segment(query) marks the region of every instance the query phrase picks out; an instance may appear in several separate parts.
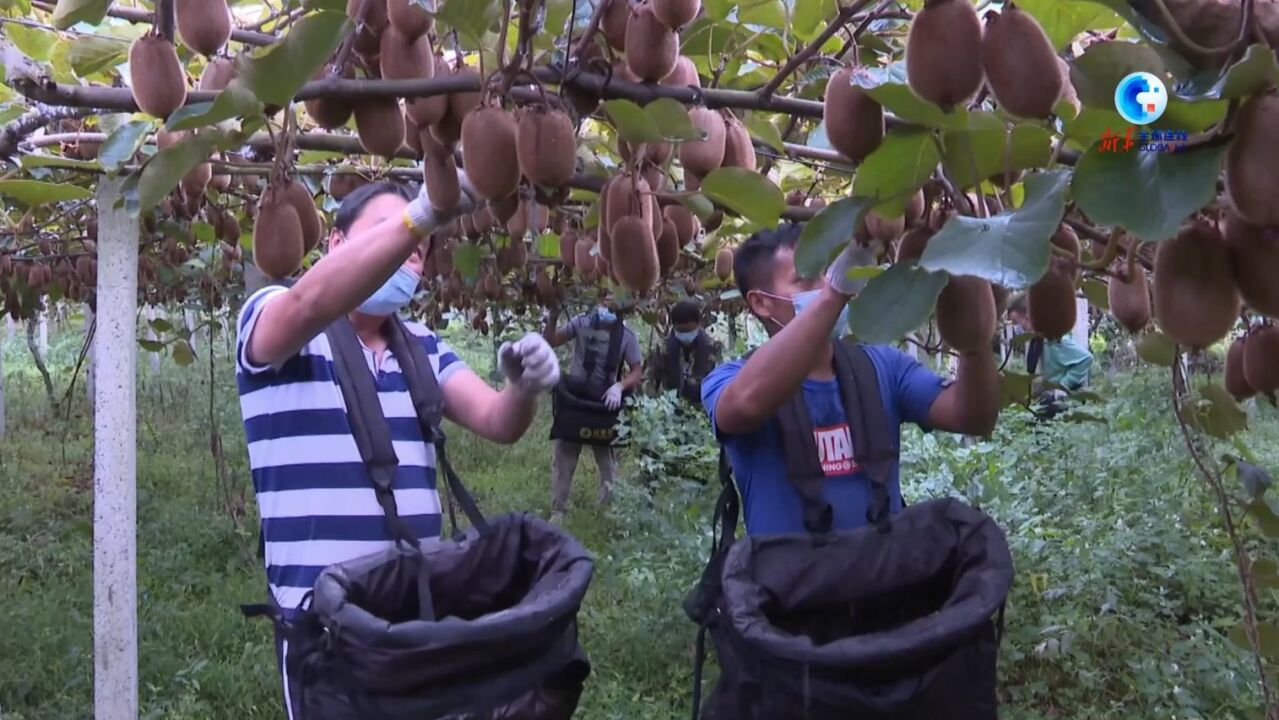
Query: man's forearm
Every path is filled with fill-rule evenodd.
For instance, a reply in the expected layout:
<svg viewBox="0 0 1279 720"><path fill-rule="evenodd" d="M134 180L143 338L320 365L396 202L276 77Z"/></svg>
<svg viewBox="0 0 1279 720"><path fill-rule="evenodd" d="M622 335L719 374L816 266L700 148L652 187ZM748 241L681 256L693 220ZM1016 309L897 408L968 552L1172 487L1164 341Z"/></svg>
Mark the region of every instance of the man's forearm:
<svg viewBox="0 0 1279 720"><path fill-rule="evenodd" d="M642 379L642 374L643 366L641 362L630 367L628 374L621 380L622 389L627 392L639 386Z"/></svg>
<svg viewBox="0 0 1279 720"><path fill-rule="evenodd" d="M498 394L497 399L490 405L485 424L487 432L481 434L492 441L505 444L513 443L520 439L530 426L535 415L537 395L519 389L509 382Z"/></svg>

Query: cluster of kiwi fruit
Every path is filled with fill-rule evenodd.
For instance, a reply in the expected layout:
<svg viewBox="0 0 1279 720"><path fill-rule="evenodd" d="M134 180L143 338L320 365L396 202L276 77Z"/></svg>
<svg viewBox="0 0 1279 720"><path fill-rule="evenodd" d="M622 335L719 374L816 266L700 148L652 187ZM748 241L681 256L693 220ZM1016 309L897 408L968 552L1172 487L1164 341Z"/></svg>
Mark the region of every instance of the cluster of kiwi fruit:
<svg viewBox="0 0 1279 720"><path fill-rule="evenodd" d="M130 85L135 102L143 112L164 119L186 103L188 81L174 44L154 31L133 41L129 53ZM184 45L196 53L210 58L222 68L231 62L224 58L219 61L215 56L225 47L230 38L232 29L231 14L226 0L177 0L174 9L178 36ZM202 77L200 90L216 90L225 87L207 87Z"/></svg>
<svg viewBox="0 0 1279 720"><path fill-rule="evenodd" d="M62 297L73 302L86 302L94 306L97 271L96 240L96 221L85 222L86 233L76 241L54 239L49 232L40 234L34 249L20 255L0 250L0 297L4 302L4 311L15 321L27 319L39 311L40 295L49 293L54 287L60 288ZM23 296L32 298L35 302L23 303ZM30 290L30 295L21 291L24 287Z"/></svg>

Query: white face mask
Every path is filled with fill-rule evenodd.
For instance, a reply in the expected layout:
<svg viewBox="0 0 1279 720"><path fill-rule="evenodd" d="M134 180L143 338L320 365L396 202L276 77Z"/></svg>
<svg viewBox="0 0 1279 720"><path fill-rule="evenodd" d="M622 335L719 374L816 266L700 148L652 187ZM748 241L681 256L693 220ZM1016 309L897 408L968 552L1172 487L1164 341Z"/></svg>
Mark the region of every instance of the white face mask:
<svg viewBox="0 0 1279 720"><path fill-rule="evenodd" d="M818 288L813 290L797 293L789 297L776 295L762 291L756 291L765 296L781 300L788 300L792 303L796 316L818 296L823 288ZM849 308L847 302L843 307L831 331L831 338L836 341L849 332L848 325ZM785 325L774 318L769 318L781 328Z"/></svg>
<svg viewBox="0 0 1279 720"><path fill-rule="evenodd" d="M688 331L677 331L673 334L682 344L687 345L695 341L701 330L695 330Z"/></svg>

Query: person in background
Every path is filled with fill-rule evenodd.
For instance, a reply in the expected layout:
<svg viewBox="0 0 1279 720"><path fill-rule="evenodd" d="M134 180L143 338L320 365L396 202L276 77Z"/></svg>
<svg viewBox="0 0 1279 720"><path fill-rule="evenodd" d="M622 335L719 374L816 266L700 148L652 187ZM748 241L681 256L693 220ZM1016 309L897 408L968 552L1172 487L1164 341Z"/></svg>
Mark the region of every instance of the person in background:
<svg viewBox="0 0 1279 720"><path fill-rule="evenodd" d="M1051 418L1064 409L1064 401L1067 394L1079 391L1089 383L1093 357L1089 349L1080 346L1075 340L1073 334L1069 333L1061 338L1051 339L1036 334L1027 345L1026 356L1027 374L1038 375L1045 381L1059 387L1047 387L1037 394L1036 402L1042 409L1037 413L1046 418ZM1029 320L1027 299L1024 294L1010 302L1008 313L1010 321L1023 333L1033 333Z"/></svg>
<svg viewBox="0 0 1279 720"><path fill-rule="evenodd" d="M865 526L873 497L872 481L855 461L848 416L859 408L846 408L834 367L834 342L847 332L848 301L865 283L847 277L853 267L873 263L873 256L853 242L833 261L825 276L802 277L795 267L794 251L802 228L795 223L751 235L735 252L734 276L751 312L769 332L769 339L745 359L732 360L714 369L702 383L702 400L715 431L726 450L738 488L748 534L805 533L802 496L788 476L779 411L799 393L811 416L815 445L825 475L822 491L831 508L833 531ZM864 350L875 369L882 403L892 433L897 434L902 423L913 422L926 428L984 436L994 429L999 410L999 386L995 355L987 351L960 354L956 379L945 381L905 353L886 345L864 345ZM903 507L896 460L886 481L890 513Z"/></svg>
<svg viewBox="0 0 1279 720"><path fill-rule="evenodd" d="M631 308L631 303L620 303L610 295L604 295L594 311L575 316L562 328L557 325L561 309L556 308L549 313L543 335L552 348L557 348L573 340L572 361L556 392L566 394L574 401L572 414L576 416L592 409L605 425L615 428L625 394L635 389L641 383L643 368L641 350L635 333L625 324L624 316ZM566 512L573 478L583 444L567 438L574 433L559 433L552 427L552 522L561 523ZM601 506L608 503L617 465L617 451L611 442L591 443L597 467L599 483L597 499ZM560 415L563 405L557 404L554 411Z"/></svg>
<svg viewBox="0 0 1279 720"><path fill-rule="evenodd" d="M700 403L702 381L718 361L720 346L701 328L701 309L694 299L685 299L675 304L670 311L671 332L667 339L662 359L663 365L661 384L663 390L676 391L682 399L694 404Z"/></svg>
<svg viewBox="0 0 1279 720"><path fill-rule="evenodd" d="M251 472L261 518L261 542L269 591L284 613L297 611L325 567L390 548L395 542L352 433L325 328L345 316L354 327L392 433L399 462L392 486L401 521L424 543L440 536L441 524L435 447L424 440L398 359L390 349L384 330L416 294L431 247L430 234L450 217L433 211L424 189L417 198L395 183L372 183L347 195L338 209L327 253L290 286L268 285L247 298L237 321L236 373ZM510 445L522 437L534 418L538 396L558 383L559 362L544 338L534 332L500 347L497 360L508 381L499 391L482 381L429 327L405 321L406 332L422 344L442 392L445 417L486 440ZM287 674L288 643L277 627L276 650L288 719L298 714L300 685ZM471 205L473 192L463 177L463 209Z"/></svg>

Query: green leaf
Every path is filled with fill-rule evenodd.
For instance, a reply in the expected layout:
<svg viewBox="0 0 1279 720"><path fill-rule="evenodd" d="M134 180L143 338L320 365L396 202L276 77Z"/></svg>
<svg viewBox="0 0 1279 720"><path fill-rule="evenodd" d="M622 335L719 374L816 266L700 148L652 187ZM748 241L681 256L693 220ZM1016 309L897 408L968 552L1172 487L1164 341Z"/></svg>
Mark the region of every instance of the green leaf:
<svg viewBox="0 0 1279 720"><path fill-rule="evenodd" d="M148 352L157 352L163 349L164 343L159 341L139 338L137 342L142 349Z"/></svg>
<svg viewBox="0 0 1279 720"><path fill-rule="evenodd" d="M1017 6L1035 18L1043 28L1055 49L1060 50L1065 47L1078 35L1086 30L1112 28L1121 25L1122 21L1113 11L1087 0L1018 0Z"/></svg>
<svg viewBox="0 0 1279 720"><path fill-rule="evenodd" d="M187 366L192 364L196 360L195 355L189 343L185 340L178 340L173 345L173 360L180 366Z"/></svg>
<svg viewBox="0 0 1279 720"><path fill-rule="evenodd" d="M1247 494L1250 500L1254 500L1262 496L1274 484L1270 473L1263 468L1248 462L1236 459L1231 463L1235 469L1237 478ZM1272 569L1268 574L1276 574L1276 570Z"/></svg>
<svg viewBox="0 0 1279 720"><path fill-rule="evenodd" d="M98 161L107 172L114 173L125 163L131 160L143 144L154 126L150 120L134 120L118 126L105 140L99 151Z"/></svg>
<svg viewBox="0 0 1279 720"><path fill-rule="evenodd" d="M1279 515L1275 512L1266 496L1261 496L1251 501L1246 508L1246 512L1255 519L1261 532L1268 538L1279 538Z"/></svg>
<svg viewBox="0 0 1279 720"><path fill-rule="evenodd" d="M705 134L692 124L687 111L682 104L672 98L660 98L643 107L643 112L650 118L662 137L668 140L679 141L702 139Z"/></svg>
<svg viewBox="0 0 1279 720"><path fill-rule="evenodd" d="M785 206L784 196L780 189L764 175L739 167L718 168L703 179L700 189L701 193L747 219L769 229L776 226Z"/></svg>
<svg viewBox="0 0 1279 720"><path fill-rule="evenodd" d="M91 25L97 25L102 22L111 4L111 0L58 0L53 14L52 23L58 29L65 30L77 23L82 22Z"/></svg>
<svg viewBox="0 0 1279 720"><path fill-rule="evenodd" d="M539 256L549 258L559 258L560 244L560 236L553 232L546 232L539 237L535 246Z"/></svg>
<svg viewBox="0 0 1279 720"><path fill-rule="evenodd" d="M189 130L213 125L232 118L253 115L263 111L263 105L251 91L236 77L224 90L220 92L212 103L202 103L187 105L174 112L168 119L165 126L168 131Z"/></svg>
<svg viewBox="0 0 1279 720"><path fill-rule="evenodd" d="M479 43L498 18L501 4L498 0L447 0L438 9L435 16L438 21L454 29L475 44Z"/></svg>
<svg viewBox="0 0 1279 720"><path fill-rule="evenodd" d="M744 122L752 137L763 142L780 154L785 152L784 142L778 129L765 115L757 112L749 112L746 117Z"/></svg>
<svg viewBox="0 0 1279 720"><path fill-rule="evenodd" d="M943 161L952 180L959 189L967 189L1004 172L1006 167L1014 171L1046 166L1051 156L1052 135L1042 126L1030 124L1017 125L1010 132L990 113L973 113L971 117L989 116L994 122L993 126L976 127L963 131L948 131L943 134ZM975 162L977 175L972 172Z"/></svg>
<svg viewBox="0 0 1279 720"><path fill-rule="evenodd" d="M704 0L704 5L708 17L714 20L722 21L727 19L729 13L735 5L728 0Z"/></svg>
<svg viewBox="0 0 1279 720"><path fill-rule="evenodd" d="M687 193L679 196L677 199L696 215L700 220L705 221L713 214L715 209L713 204L706 196L699 193Z"/></svg>
<svg viewBox="0 0 1279 720"><path fill-rule="evenodd" d="M1218 75L1206 74L1175 90L1176 96L1187 100L1210 99L1232 99L1244 97L1259 92L1272 83L1279 81L1279 65L1272 50L1265 45L1257 44L1249 47L1244 57Z"/></svg>
<svg viewBox="0 0 1279 720"><path fill-rule="evenodd" d="M838 9L834 0L796 0L793 7L791 31L800 39L806 42L810 42L814 40L828 21L837 14Z"/></svg>
<svg viewBox="0 0 1279 720"><path fill-rule="evenodd" d="M606 113L617 129L619 137L623 140L632 144L645 143L656 143L662 141L662 134L653 118L648 114L637 104L627 99L614 99L603 103Z"/></svg>
<svg viewBox="0 0 1279 720"><path fill-rule="evenodd" d="M40 62L47 62L58 38L57 34L45 30L9 23L3 26L4 35L24 54L33 60Z"/></svg>
<svg viewBox="0 0 1279 720"><path fill-rule="evenodd" d="M476 279L482 255L480 247L472 243L464 243L457 246L454 251L454 266L465 281L472 282Z"/></svg>
<svg viewBox="0 0 1279 720"><path fill-rule="evenodd" d="M1144 360L1155 365L1166 367L1171 367L1176 360L1176 346L1172 339L1160 332L1153 331L1143 335L1137 343L1137 354Z"/></svg>
<svg viewBox="0 0 1279 720"><path fill-rule="evenodd" d="M878 276L870 280L850 304L849 319L850 330L860 341L871 344L892 342L923 324L932 311L938 296L949 280L946 274L929 272L909 263L894 265Z"/></svg>
<svg viewBox="0 0 1279 720"><path fill-rule="evenodd" d="M1033 173L1025 178L1026 198L1020 208L985 219L956 216L949 219L945 225L929 242L920 262L921 266L930 270L944 270L952 274L978 276L1011 289L1026 287L1036 281L1049 269L1050 239L1059 226L1065 207L1065 196L1070 177L1069 171L1057 170Z"/></svg>
<svg viewBox="0 0 1279 720"><path fill-rule="evenodd" d="M1085 279L1082 285L1082 290L1084 295L1093 306L1104 312L1109 311L1108 289L1106 284L1094 279Z"/></svg>
<svg viewBox="0 0 1279 720"><path fill-rule="evenodd" d="M786 9L781 0L743 0L737 4L738 18L739 22L750 25L758 25L780 30L786 28Z"/></svg>
<svg viewBox="0 0 1279 720"><path fill-rule="evenodd" d="M796 270L804 277L811 277L823 271L840 251L853 239L854 232L873 203L873 199L854 196L842 199L827 206L804 224L794 255Z"/></svg>
<svg viewBox="0 0 1279 720"><path fill-rule="evenodd" d="M1100 108L1113 109L1116 88L1121 80L1130 73L1140 71L1149 72L1164 80L1167 87L1171 85L1165 63L1152 48L1144 44L1116 40L1108 42L1100 42L1090 45L1083 54L1071 63L1071 80L1082 103Z"/></svg>
<svg viewBox="0 0 1279 720"><path fill-rule="evenodd" d="M1001 402L1004 407L1023 404L1028 402L1030 398L1034 380L1033 376L1006 370L1002 373L1000 381Z"/></svg>
<svg viewBox="0 0 1279 720"><path fill-rule="evenodd" d="M1279 627L1271 622L1259 622L1257 630L1259 650L1263 656L1272 659L1279 657ZM1241 622L1228 632L1229 639L1236 645L1245 650L1251 650L1251 644L1248 638L1245 624Z"/></svg>
<svg viewBox="0 0 1279 720"><path fill-rule="evenodd" d="M881 145L864 160L858 168L853 184L853 195L872 198L882 203L880 212L890 217L900 215L911 195L930 178L940 159L938 151L930 132L926 130L901 128L888 132Z"/></svg>
<svg viewBox="0 0 1279 720"><path fill-rule="evenodd" d="M349 25L346 15L334 12L325 11L307 15L293 25L286 35L263 54L255 56L243 62L237 73L241 83L263 103L282 106L288 103L302 86L310 79L336 48Z"/></svg>
<svg viewBox="0 0 1279 720"><path fill-rule="evenodd" d="M968 127L969 115L965 109L958 107L947 113L937 106L916 96L907 85L905 65L904 60L883 68L862 68L852 74L852 83L862 88L886 109L905 121L931 128L961 130Z"/></svg>
<svg viewBox="0 0 1279 720"><path fill-rule="evenodd" d="M6 197L23 204L32 207L50 203L87 199L92 197L92 192L87 188L69 183L57 183L32 180L0 180L0 197Z"/></svg>
<svg viewBox="0 0 1279 720"><path fill-rule="evenodd" d="M96 170L101 167L96 161L75 159L59 156L40 154L26 154L21 157L20 163L23 168L37 168L44 167Z"/></svg>
<svg viewBox="0 0 1279 720"><path fill-rule="evenodd" d="M583 220L583 229L587 230L598 227L600 222L600 206L598 201L592 204Z"/></svg>
<svg viewBox="0 0 1279 720"><path fill-rule="evenodd" d="M69 45L68 60L77 76L85 77L104 71L125 60L129 45L119 40L99 37L86 36L75 38Z"/></svg>
<svg viewBox="0 0 1279 720"><path fill-rule="evenodd" d="M165 317L157 317L150 320L149 323L150 327L158 333L162 334L170 332L173 330L173 326Z"/></svg>
<svg viewBox="0 0 1279 720"><path fill-rule="evenodd" d="M206 222L200 221L196 221L191 224L191 231L195 238L204 244L212 244L216 238L214 229L212 225Z"/></svg>
<svg viewBox="0 0 1279 720"><path fill-rule="evenodd" d="M1176 153L1132 152L1101 152L1099 143L1088 150L1076 164L1072 192L1077 205L1098 225L1119 226L1145 241L1159 241L1174 235L1187 217L1204 207L1216 197L1217 178L1226 144L1218 143Z"/></svg>
<svg viewBox="0 0 1279 720"><path fill-rule="evenodd" d="M200 164L208 161L214 144L211 139L196 135L185 138L174 145L156 153L144 167L139 176L137 192L140 212L144 212L156 206L168 193L174 189L185 175Z"/></svg>
<svg viewBox="0 0 1279 720"><path fill-rule="evenodd" d="M1197 415L1201 428L1209 435L1222 439L1227 439L1247 428L1247 415L1222 385L1206 385L1199 390L1204 402Z"/></svg>

